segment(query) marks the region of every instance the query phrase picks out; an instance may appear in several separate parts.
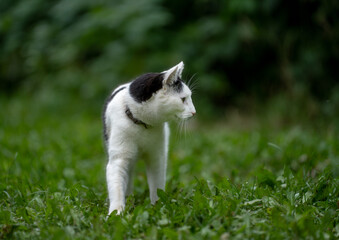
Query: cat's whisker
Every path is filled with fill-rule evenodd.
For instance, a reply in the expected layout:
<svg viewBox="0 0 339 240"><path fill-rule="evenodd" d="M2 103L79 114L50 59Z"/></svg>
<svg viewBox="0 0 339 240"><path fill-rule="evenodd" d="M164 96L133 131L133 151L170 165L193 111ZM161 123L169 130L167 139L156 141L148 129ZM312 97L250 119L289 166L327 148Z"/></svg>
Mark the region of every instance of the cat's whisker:
<svg viewBox="0 0 339 240"><path fill-rule="evenodd" d="M179 140L181 135L182 127L182 122L181 118L178 122L178 125L176 131L176 136L177 140Z"/></svg>
<svg viewBox="0 0 339 240"><path fill-rule="evenodd" d="M184 131L184 120L182 120L181 123L181 133L184 137L184 133L183 135Z"/></svg>
<svg viewBox="0 0 339 240"><path fill-rule="evenodd" d="M182 137L183 125L183 120L180 120L180 134Z"/></svg>
<svg viewBox="0 0 339 240"><path fill-rule="evenodd" d="M181 121L179 121L177 127L177 132L176 130L177 135L177 139L181 138L180 137L180 125Z"/></svg>
<svg viewBox="0 0 339 240"><path fill-rule="evenodd" d="M198 86L199 82L198 80L200 80L198 78L193 81L195 82L192 82L190 87L193 89L194 89Z"/></svg>
<svg viewBox="0 0 339 240"><path fill-rule="evenodd" d="M186 125L186 129L188 138L192 137L191 136L191 133L189 128L189 124L187 120Z"/></svg>
<svg viewBox="0 0 339 240"><path fill-rule="evenodd" d="M180 126L180 133L182 134L183 133L184 125L184 120L182 120Z"/></svg>
<svg viewBox="0 0 339 240"><path fill-rule="evenodd" d="M196 79L191 83L190 82L190 87L189 87L192 93L197 89L199 85L199 80L198 82L199 79L198 78Z"/></svg>
<svg viewBox="0 0 339 240"><path fill-rule="evenodd" d="M191 83L194 78L195 77L197 73L193 74L192 76L187 83L187 85L191 90Z"/></svg>
<svg viewBox="0 0 339 240"><path fill-rule="evenodd" d="M191 91L194 90L197 84L197 80L199 79L193 77L195 77L195 75L190 79L189 84L190 85L188 85Z"/></svg>

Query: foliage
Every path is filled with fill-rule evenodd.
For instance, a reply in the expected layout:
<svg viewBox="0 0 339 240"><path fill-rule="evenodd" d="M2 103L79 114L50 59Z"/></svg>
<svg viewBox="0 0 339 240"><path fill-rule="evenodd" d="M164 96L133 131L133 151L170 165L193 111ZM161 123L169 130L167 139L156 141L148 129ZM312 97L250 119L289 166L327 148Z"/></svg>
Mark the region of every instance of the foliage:
<svg viewBox="0 0 339 240"><path fill-rule="evenodd" d="M334 99L338 92L337 73L339 31L338 18L339 2L335 0L321 1L298 1L288 2L280 0L269 1L239 0L185 1L161 0L120 1L60 0L30 0L2 0L0 4L0 85L3 92L14 91L20 89L36 94L40 88L55 94L70 93L87 100L94 100L105 95L115 86L147 71L161 71L182 60L187 63L187 79L196 73L196 78L199 83L200 98L196 101L208 107L214 106L221 107L242 97L252 97L265 99L281 91L287 92L292 99L302 101L301 96L310 96L323 100Z"/></svg>
<svg viewBox="0 0 339 240"><path fill-rule="evenodd" d="M76 99L68 107L54 108L38 104L39 99L19 97L9 100L0 99L2 111L6 113L0 120L0 172L0 239L138 239L142 238L157 239L334 239L339 237L338 197L339 156L338 129L330 123L318 129L305 126L272 127L268 123L247 118L242 121L252 121L258 125L244 124L239 120L210 125L191 122L192 130L185 135L172 130L172 139L166 192L159 191L160 201L154 206L150 205L144 166L140 161L137 168L134 194L128 198L127 209L123 216L107 216L107 195L104 170L106 161L100 133L101 123L96 114L89 113L83 105L88 104Z"/></svg>
<svg viewBox="0 0 339 240"><path fill-rule="evenodd" d="M261 1L247 0L210 1L140 0L91 1L87 0L0 0L0 7L0 218L0 239L179 239L339 239L338 196L339 157L338 128L339 89L337 74L339 32L338 19L339 2L335 0L318 1L300 0L291 2L280 0ZM104 170L106 163L101 133L100 110L105 97L117 85L145 72L163 70L182 60L187 64L184 80L192 78L198 86L193 96L199 114L214 116L226 107L237 103L248 112L243 118L243 112L230 108L228 116L213 123L191 122L192 129L185 138L173 130L166 192L159 191L160 201L154 206L150 205L143 162L138 163L134 195L129 197L124 215L107 217L107 195Z"/></svg>

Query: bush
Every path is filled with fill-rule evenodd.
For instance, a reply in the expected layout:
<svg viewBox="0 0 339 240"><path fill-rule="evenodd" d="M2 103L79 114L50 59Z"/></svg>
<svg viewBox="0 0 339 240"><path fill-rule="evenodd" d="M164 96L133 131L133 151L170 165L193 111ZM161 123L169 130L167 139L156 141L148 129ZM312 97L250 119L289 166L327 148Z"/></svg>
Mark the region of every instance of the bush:
<svg viewBox="0 0 339 240"><path fill-rule="evenodd" d="M48 88L52 91L76 94L81 98L92 99L101 98L109 92L111 88L144 72L153 71L161 71L182 60L187 64L187 80L196 73L195 79L199 82L200 103L207 102L222 107L241 98L251 98L266 99L280 92L287 92L290 96L309 95L321 100L329 98L329 89L335 89L337 73L336 66L339 59L338 44L339 40L338 1L300 1L288 2L280 0L272 1L237 0L189 1L158 0L96 1L85 0L71 1L63 0L55 1L34 0L30 1L18 0L3 0L0 4L0 65L1 91L10 92L21 90L34 91L38 88Z"/></svg>

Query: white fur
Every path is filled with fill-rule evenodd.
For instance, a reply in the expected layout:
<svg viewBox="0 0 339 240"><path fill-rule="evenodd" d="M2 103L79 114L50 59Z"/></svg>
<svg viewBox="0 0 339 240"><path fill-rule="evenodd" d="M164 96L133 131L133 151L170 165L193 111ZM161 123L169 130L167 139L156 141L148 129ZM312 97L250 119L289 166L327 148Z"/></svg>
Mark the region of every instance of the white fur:
<svg viewBox="0 0 339 240"><path fill-rule="evenodd" d="M163 87L147 101L138 104L129 94L129 87L131 82L116 88L127 87L115 95L115 97L108 104L105 112L104 119L107 128L108 142L107 140L108 161L106 172L107 181L110 205L109 208L109 214L116 210L119 215L124 209L126 195L131 193L133 185L132 172L139 153L144 152L149 158L145 160L151 203L153 204L158 200L157 189L165 189L169 134L170 133L167 121L178 118L185 119L193 116L196 111L192 102L190 89L184 84L183 89L180 93L173 91L169 85L175 81L181 74L184 67L183 62L164 72ZM125 112L127 105L134 117L151 126L148 130L141 125L136 124L128 118Z"/></svg>

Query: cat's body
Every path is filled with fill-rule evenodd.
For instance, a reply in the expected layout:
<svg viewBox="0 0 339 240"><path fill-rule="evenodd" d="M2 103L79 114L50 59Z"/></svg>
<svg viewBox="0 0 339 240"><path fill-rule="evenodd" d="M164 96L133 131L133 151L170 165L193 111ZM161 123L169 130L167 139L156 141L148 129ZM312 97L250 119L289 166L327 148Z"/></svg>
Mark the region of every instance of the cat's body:
<svg viewBox="0 0 339 240"><path fill-rule="evenodd" d="M110 205L109 210L109 214L116 209L119 215L123 210L125 205L125 196L132 192L133 178L133 169L139 154L144 153L148 157L145 161L151 202L153 205L157 200L157 189L164 189L165 187L168 147L169 135L169 129L167 121L178 118L183 119L191 117L196 113L191 98L191 92L187 86L181 81L181 75L183 68L183 62L168 70L161 73L151 73L142 75L133 81L118 87L111 95L106 104L104 112L104 131L106 146L108 154L108 162L106 170L106 174Z"/></svg>

